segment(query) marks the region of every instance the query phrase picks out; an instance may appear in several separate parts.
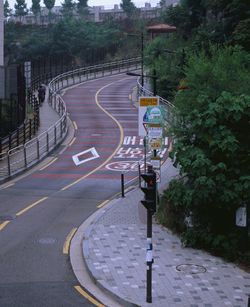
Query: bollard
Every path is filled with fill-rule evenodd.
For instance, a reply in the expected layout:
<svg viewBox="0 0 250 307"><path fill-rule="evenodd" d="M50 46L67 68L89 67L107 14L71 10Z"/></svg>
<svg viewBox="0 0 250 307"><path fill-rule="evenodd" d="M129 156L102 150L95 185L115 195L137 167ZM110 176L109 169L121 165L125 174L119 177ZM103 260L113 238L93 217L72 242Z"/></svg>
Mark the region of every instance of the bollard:
<svg viewBox="0 0 250 307"><path fill-rule="evenodd" d="M123 198L125 197L124 192L124 174L121 174L121 194Z"/></svg>

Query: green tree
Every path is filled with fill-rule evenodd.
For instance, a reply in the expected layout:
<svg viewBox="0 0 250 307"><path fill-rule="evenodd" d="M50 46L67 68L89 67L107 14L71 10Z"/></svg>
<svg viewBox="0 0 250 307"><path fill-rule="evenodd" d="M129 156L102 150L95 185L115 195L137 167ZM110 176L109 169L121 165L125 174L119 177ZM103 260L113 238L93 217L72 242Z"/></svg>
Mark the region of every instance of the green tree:
<svg viewBox="0 0 250 307"><path fill-rule="evenodd" d="M122 0L121 4L120 5L123 10L126 14L128 18L136 14L137 9L134 3L130 0Z"/></svg>
<svg viewBox="0 0 250 307"><path fill-rule="evenodd" d="M62 11L61 11L64 16L73 16L75 5L72 0L64 0L64 2L62 2Z"/></svg>
<svg viewBox="0 0 250 307"><path fill-rule="evenodd" d="M188 90L179 91L174 102L176 109L177 120L173 128L173 135L175 142L172 156L179 167L182 180L173 181L165 194L164 202L161 208L165 207L166 203L175 208L177 213L182 212L180 216L176 214L174 218L180 225L184 225L184 214L188 215L192 214L193 225L191 229L182 229L185 243L222 251L232 256L233 249L237 252L241 247L241 240L235 225L235 212L238 207L250 201L250 152L249 148L250 140L249 130L250 114L250 91L249 87L250 77L250 55L237 47L217 48L212 47L208 52L202 52L198 55L192 55L189 60L185 71Z"/></svg>
<svg viewBox="0 0 250 307"><path fill-rule="evenodd" d="M12 10L10 9L8 0L5 0L4 3L4 17L6 17L6 18L11 16L12 14Z"/></svg>
<svg viewBox="0 0 250 307"><path fill-rule="evenodd" d="M14 6L15 10L15 15L19 17L21 21L21 19L22 17L26 15L27 15L28 11L27 9L27 5L25 1L26 0L16 0L16 2Z"/></svg>
<svg viewBox="0 0 250 307"><path fill-rule="evenodd" d="M88 0L78 0L77 5L77 10L80 15L87 15L88 13L88 3L87 5Z"/></svg>
<svg viewBox="0 0 250 307"><path fill-rule="evenodd" d="M40 0L32 0L32 3L31 10L36 17L38 17L36 16L40 13L41 9L40 4Z"/></svg>
<svg viewBox="0 0 250 307"><path fill-rule="evenodd" d="M55 0L44 0L44 4L46 8L47 8L49 12L48 17L49 15L49 23L51 22L52 12L52 10L55 4Z"/></svg>

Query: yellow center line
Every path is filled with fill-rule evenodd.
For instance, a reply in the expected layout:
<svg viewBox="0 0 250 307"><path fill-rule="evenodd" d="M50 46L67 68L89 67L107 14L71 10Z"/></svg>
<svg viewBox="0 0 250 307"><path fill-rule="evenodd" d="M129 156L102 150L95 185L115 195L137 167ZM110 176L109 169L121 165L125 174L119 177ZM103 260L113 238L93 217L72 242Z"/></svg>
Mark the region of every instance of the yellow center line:
<svg viewBox="0 0 250 307"><path fill-rule="evenodd" d="M16 212L16 216L19 216L35 206L47 199L49 197L45 197L33 203L17 213Z"/></svg>
<svg viewBox="0 0 250 307"><path fill-rule="evenodd" d="M78 128L77 125L75 121L73 121L73 125L75 130L79 129Z"/></svg>
<svg viewBox="0 0 250 307"><path fill-rule="evenodd" d="M76 138L75 136L71 141L68 146L70 147L74 142L75 142Z"/></svg>
<svg viewBox="0 0 250 307"><path fill-rule="evenodd" d="M115 150L101 165L97 167L93 170L86 174L70 184L62 188L61 191L67 190L68 189L81 181L86 178L100 169L110 161L116 153L119 148L121 147L123 140L124 136L124 132L122 127L121 125L115 117L114 117L107 111L101 106L98 100L98 96L101 91L106 88L118 81L115 81L111 83L104 86L97 91L95 95L95 101L98 107L112 119L116 123L119 128L120 132L120 140L118 145Z"/></svg>
<svg viewBox="0 0 250 307"><path fill-rule="evenodd" d="M104 305L99 302L94 298L91 296L79 286L74 286L75 289L83 296L93 304L98 307L105 307L105 305Z"/></svg>
<svg viewBox="0 0 250 307"><path fill-rule="evenodd" d="M7 225L8 223L9 225L10 221L6 221L0 224L0 231L4 229Z"/></svg>
<svg viewBox="0 0 250 307"><path fill-rule="evenodd" d="M59 158L55 158L47 164L38 170L40 171L45 169L57 160Z"/></svg>
<svg viewBox="0 0 250 307"><path fill-rule="evenodd" d="M100 208L106 205L110 200L108 200L110 199L106 200L101 203L96 207L99 208Z"/></svg>
<svg viewBox="0 0 250 307"><path fill-rule="evenodd" d="M74 235L77 230L77 228L73 228L70 232L66 238L65 242L63 246L63 254L67 254L69 253L69 249L70 243Z"/></svg>

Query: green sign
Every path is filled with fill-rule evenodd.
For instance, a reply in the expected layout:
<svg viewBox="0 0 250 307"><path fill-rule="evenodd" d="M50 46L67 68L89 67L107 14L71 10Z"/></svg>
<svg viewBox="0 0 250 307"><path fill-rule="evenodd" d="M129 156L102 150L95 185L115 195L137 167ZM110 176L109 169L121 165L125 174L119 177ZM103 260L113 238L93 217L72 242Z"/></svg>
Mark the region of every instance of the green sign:
<svg viewBox="0 0 250 307"><path fill-rule="evenodd" d="M143 121L144 123L161 124L163 121L163 117L162 112L163 114L162 107L160 106L155 106L153 107L147 107L147 109L143 117Z"/></svg>

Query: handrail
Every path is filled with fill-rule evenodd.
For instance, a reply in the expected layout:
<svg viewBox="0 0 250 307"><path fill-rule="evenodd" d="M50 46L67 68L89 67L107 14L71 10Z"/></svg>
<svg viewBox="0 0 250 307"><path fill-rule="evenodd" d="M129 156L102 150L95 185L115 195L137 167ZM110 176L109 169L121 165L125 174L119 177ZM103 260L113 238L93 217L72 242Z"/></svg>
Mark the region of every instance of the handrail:
<svg viewBox="0 0 250 307"><path fill-rule="evenodd" d="M68 131L67 118L67 111L65 103L63 99L60 95L60 91L65 88L84 82L110 75L113 75L133 70L139 69L141 64L141 60L138 56L137 58L115 61L97 65L75 69L61 74L53 78L48 84L49 98L49 105L57 112L60 117L58 121L49 128L49 129L25 143L9 150L6 156L0 160L0 182L7 180L13 176L27 169L44 158L60 144L64 139ZM35 83L35 88L39 83L40 77L38 77ZM50 78L50 74L46 74L48 81Z"/></svg>

